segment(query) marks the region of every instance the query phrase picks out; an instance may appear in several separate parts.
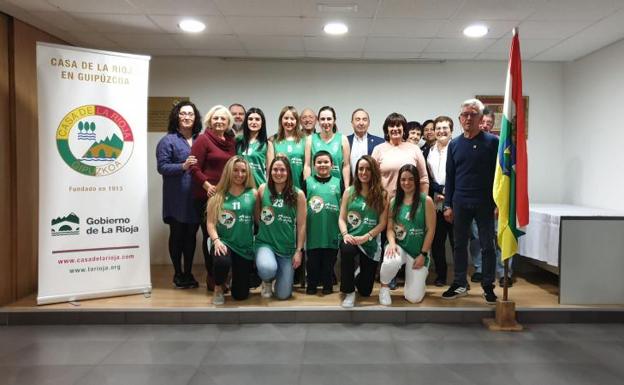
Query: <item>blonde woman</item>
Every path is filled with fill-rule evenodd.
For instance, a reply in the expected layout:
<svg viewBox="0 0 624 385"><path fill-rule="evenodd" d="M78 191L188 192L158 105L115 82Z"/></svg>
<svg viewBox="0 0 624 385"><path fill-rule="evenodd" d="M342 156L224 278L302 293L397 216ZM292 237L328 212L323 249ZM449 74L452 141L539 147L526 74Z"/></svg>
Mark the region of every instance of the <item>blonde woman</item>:
<svg viewBox="0 0 624 385"><path fill-rule="evenodd" d="M230 268L232 272L232 280L231 295L236 300L244 300L249 296L250 278L254 260L253 243L254 210L256 203L256 192L253 177L248 162L240 156L234 156L225 165L221 178L216 186L214 194L208 203L207 212L207 228L212 244L211 255L214 263L213 272L215 283L213 299L213 305L224 305L224 287Z"/></svg>

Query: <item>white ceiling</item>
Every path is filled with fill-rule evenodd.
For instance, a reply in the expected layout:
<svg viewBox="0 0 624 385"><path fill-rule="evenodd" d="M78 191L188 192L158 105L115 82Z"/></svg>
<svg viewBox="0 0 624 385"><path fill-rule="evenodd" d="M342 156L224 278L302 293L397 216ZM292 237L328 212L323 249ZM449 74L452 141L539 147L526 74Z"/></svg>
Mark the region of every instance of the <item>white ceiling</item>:
<svg viewBox="0 0 624 385"><path fill-rule="evenodd" d="M577 59L624 37L624 0L174 0L0 0L0 10L76 45L94 48L155 55L269 58L307 58L377 60L505 60L508 56L511 31L514 26L519 26L523 59L537 61L568 61ZM206 31L195 35L184 34L176 27L182 16L193 17L207 23ZM349 34L341 37L328 37L321 30L325 22L339 20L349 25ZM469 39L462 35L463 27L480 21L489 27L489 33L484 39ZM339 5L357 5L357 13L319 12L318 4Z"/></svg>

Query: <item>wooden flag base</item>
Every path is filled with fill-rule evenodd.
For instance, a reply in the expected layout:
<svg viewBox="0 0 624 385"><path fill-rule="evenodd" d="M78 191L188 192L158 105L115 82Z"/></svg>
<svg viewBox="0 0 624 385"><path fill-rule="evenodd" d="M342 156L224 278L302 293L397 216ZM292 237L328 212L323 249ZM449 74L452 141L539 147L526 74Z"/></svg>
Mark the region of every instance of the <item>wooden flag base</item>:
<svg viewBox="0 0 624 385"><path fill-rule="evenodd" d="M523 326L515 321L515 302L511 301L502 301L500 300L496 302L495 318L487 318L482 320L483 324L491 331L523 331Z"/></svg>

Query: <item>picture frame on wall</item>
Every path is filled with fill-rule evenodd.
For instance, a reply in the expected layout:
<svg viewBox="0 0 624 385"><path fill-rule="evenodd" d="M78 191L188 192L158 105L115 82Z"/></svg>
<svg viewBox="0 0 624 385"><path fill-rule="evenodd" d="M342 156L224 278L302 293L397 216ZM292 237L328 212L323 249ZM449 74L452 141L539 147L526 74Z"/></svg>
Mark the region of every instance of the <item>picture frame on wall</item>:
<svg viewBox="0 0 624 385"><path fill-rule="evenodd" d="M494 112L495 118L494 125L492 131L492 133L498 136L500 133L502 118L503 114L504 96L502 95L476 95L475 98L479 100L484 104L487 109ZM525 113L525 130L527 139L528 139L529 125L528 126L529 118L529 96L523 96L524 101Z"/></svg>

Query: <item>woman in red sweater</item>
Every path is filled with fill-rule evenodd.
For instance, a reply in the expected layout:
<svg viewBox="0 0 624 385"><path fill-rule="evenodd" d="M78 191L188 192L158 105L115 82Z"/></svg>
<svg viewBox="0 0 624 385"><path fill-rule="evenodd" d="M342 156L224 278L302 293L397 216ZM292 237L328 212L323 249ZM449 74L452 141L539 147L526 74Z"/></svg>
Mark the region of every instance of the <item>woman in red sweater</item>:
<svg viewBox="0 0 624 385"><path fill-rule="evenodd" d="M192 143L191 154L197 159L197 163L190 168L193 179L193 192L195 207L200 213L202 234L202 246L207 272L207 288L212 291L214 287L214 281L212 276L213 262L208 250L207 244L208 234L206 224L206 209L207 201L216 193L216 186L220 178L225 165L230 158L235 155L235 138L230 134L233 123L233 118L227 107L220 105L216 105L209 110L204 119L205 131Z"/></svg>

